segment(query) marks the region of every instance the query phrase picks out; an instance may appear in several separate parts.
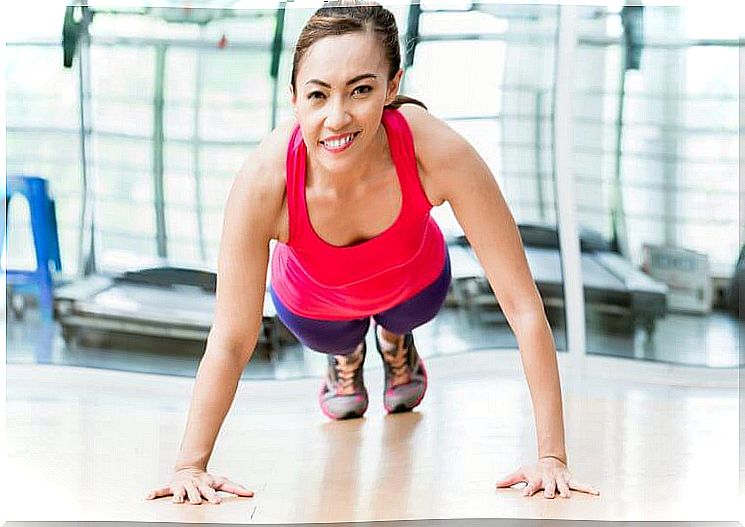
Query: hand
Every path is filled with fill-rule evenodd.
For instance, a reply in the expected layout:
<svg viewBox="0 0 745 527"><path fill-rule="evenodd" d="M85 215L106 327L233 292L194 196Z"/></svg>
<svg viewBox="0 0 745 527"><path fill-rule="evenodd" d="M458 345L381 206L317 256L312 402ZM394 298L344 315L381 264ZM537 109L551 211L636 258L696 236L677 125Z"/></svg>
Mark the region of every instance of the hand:
<svg viewBox="0 0 745 527"><path fill-rule="evenodd" d="M573 479L567 468L566 464L553 457L545 457L539 459L535 465L526 465L496 483L497 488L508 487L521 482L527 483L523 490L523 496L531 496L543 488L545 498L553 498L557 488L561 497L570 498L570 489L595 495L600 495L599 490L577 482Z"/></svg>
<svg viewBox="0 0 745 527"><path fill-rule="evenodd" d="M169 485L165 487L151 491L145 499L149 500L160 497L173 495L173 503L182 503L186 494L191 504L202 504L202 496L211 503L218 504L222 501L215 491L219 490L245 497L252 497L254 493L235 483L223 477L211 475L203 470L196 468L184 468L175 472Z"/></svg>

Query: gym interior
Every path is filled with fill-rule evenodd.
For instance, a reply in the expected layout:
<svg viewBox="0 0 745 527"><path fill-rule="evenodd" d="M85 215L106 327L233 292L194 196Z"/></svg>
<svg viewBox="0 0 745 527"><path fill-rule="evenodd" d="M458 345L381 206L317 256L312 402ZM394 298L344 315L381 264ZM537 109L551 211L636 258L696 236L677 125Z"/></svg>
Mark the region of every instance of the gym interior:
<svg viewBox="0 0 745 527"><path fill-rule="evenodd" d="M430 389L421 406L409 414L386 415L381 406L382 364L369 357L364 369L371 394L370 410L363 419L332 422L317 407L317 386L326 369L326 356L304 348L281 323L267 293L259 340L215 448L210 468L255 490L254 498L225 497L222 504L196 507L143 499L148 490L165 482L177 454L196 373L214 311L217 262L225 201L239 166L263 137L292 116L288 86L294 45L305 22L321 2L216 0L118 5L90 0L82 5L30 9L19 2L6 6L5 81L6 217L4 251L8 469L23 492L8 503L5 520L281 523L466 518L627 521L646 520L728 521L745 518L738 389L744 354L739 338L744 324L745 256L740 156L743 6L734 3L554 5L460 1L383 2L399 23L404 73L400 93L417 98L474 146L497 180L516 222L554 337L560 366L569 466L576 477L601 489L600 497L574 493L571 500L522 497L517 489L494 489L495 481L536 456L535 423L516 340L473 250L447 203L431 210L447 241L454 279L438 317L413 332L430 374Z"/></svg>

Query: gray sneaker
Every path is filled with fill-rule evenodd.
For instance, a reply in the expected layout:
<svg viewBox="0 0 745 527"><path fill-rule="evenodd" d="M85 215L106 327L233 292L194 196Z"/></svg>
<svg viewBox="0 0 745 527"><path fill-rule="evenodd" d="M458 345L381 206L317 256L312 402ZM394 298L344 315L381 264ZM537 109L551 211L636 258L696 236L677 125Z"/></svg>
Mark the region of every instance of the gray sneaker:
<svg viewBox="0 0 745 527"><path fill-rule="evenodd" d="M425 395L427 387L427 374L422 360L418 354L414 342L413 336L411 332L404 335L403 341L396 350L389 352L382 351L378 337L377 328L375 328L376 346L383 360L385 376L384 399L384 405L388 413L395 413L411 411L415 407L419 405Z"/></svg>
<svg viewBox="0 0 745 527"><path fill-rule="evenodd" d="M325 415L331 419L337 420L362 417L368 406L368 395L363 378L363 367L366 354L366 345L363 340L361 350L345 355L329 355L327 376L322 383L318 398L321 409Z"/></svg>

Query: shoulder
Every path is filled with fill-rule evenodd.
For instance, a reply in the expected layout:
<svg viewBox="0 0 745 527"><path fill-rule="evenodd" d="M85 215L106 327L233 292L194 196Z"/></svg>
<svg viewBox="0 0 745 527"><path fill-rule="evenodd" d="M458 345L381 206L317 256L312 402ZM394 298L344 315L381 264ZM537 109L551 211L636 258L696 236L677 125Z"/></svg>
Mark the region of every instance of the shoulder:
<svg viewBox="0 0 745 527"><path fill-rule="evenodd" d="M246 156L239 174L252 180L255 185L262 185L271 187L284 184L284 177L287 149L296 121L288 121L279 125L266 136L251 153Z"/></svg>
<svg viewBox="0 0 745 527"><path fill-rule="evenodd" d="M285 122L279 125L262 140L244 159L234 183L234 189L240 195L245 206L262 215L264 219L274 225L280 221L285 202L286 188L286 179L285 174L287 149L295 124L295 120ZM273 237L279 230L271 227ZM246 213L251 214L247 209Z"/></svg>
<svg viewBox="0 0 745 527"><path fill-rule="evenodd" d="M412 104L407 104L400 107L399 111L404 115L411 129L418 160L426 170L438 169L447 166L447 161L459 155L460 151L469 146L467 141L453 129L443 120L435 116L420 106Z"/></svg>
<svg viewBox="0 0 745 527"><path fill-rule="evenodd" d="M469 143L443 120L433 115L425 109L417 105L411 104L405 104L399 108L399 112L403 115L408 123L412 133L417 162L420 168L425 185L432 190L439 204L445 199L446 192L445 188L450 184L453 177L453 167L458 166L458 162L464 158L472 155L474 151Z"/></svg>
<svg viewBox="0 0 745 527"><path fill-rule="evenodd" d="M267 193L271 192L278 193L280 197L285 187L285 173L287 148L295 123L289 121L279 125L262 140L253 151L246 156L239 171L238 178L239 182L257 192Z"/></svg>

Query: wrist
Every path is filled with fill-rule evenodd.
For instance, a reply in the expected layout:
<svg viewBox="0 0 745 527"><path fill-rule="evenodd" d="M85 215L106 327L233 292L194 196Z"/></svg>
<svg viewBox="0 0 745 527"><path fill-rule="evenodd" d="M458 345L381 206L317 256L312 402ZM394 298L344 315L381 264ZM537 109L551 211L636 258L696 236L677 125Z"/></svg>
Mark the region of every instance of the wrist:
<svg viewBox="0 0 745 527"><path fill-rule="evenodd" d="M206 466L199 464L177 463L173 468L174 472L178 472L178 471L190 469L196 470L200 470L206 472Z"/></svg>
<svg viewBox="0 0 745 527"><path fill-rule="evenodd" d="M566 466L568 466L567 460L567 456L566 455L562 456L556 455L541 455L543 456L539 456L539 460L549 458L557 460L564 464Z"/></svg>

